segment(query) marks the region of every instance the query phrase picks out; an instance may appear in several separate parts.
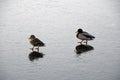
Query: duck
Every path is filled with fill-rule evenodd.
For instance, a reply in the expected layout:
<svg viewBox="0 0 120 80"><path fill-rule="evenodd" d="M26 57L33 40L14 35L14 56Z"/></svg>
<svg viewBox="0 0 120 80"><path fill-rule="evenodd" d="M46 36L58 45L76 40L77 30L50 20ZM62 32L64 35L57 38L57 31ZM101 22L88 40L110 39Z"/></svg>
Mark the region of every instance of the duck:
<svg viewBox="0 0 120 80"><path fill-rule="evenodd" d="M77 33L76 36L76 37L82 41L78 42L79 43L82 45L83 41L85 41L84 44L85 42L87 46L88 41L95 39L95 36L94 36L89 33L84 31L80 28L79 28L76 33Z"/></svg>
<svg viewBox="0 0 120 80"><path fill-rule="evenodd" d="M38 38L37 39L35 35L31 35L29 38L29 41L30 43L33 47L32 46L31 50L34 51L34 47L37 47L36 49L39 51L39 47L41 47L45 46L45 43L44 43L40 40Z"/></svg>

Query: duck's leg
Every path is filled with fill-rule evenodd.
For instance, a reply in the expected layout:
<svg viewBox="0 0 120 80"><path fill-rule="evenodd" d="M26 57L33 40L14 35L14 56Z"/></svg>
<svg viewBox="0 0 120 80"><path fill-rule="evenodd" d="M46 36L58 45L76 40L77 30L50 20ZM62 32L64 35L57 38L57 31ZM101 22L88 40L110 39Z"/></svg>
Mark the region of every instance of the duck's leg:
<svg viewBox="0 0 120 80"><path fill-rule="evenodd" d="M29 48L33 51L34 51L34 45L33 48Z"/></svg>
<svg viewBox="0 0 120 80"><path fill-rule="evenodd" d="M39 51L39 46L36 48L34 49L37 49L38 53Z"/></svg>
<svg viewBox="0 0 120 80"><path fill-rule="evenodd" d="M77 42L80 43L82 45L83 40L79 41L81 42Z"/></svg>
<svg viewBox="0 0 120 80"><path fill-rule="evenodd" d="M86 45L87 45L88 40L85 41Z"/></svg>
<svg viewBox="0 0 120 80"><path fill-rule="evenodd" d="M38 47L38 53L39 51L39 45Z"/></svg>

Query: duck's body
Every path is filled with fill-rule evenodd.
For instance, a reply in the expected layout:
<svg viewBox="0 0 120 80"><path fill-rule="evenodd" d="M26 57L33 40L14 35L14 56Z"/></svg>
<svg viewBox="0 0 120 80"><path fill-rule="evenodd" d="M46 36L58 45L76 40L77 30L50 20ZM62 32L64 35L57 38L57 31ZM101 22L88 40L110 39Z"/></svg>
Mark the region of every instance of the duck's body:
<svg viewBox="0 0 120 80"><path fill-rule="evenodd" d="M92 35L86 32L81 32L83 33L77 33L77 35L76 35L78 39L85 40L93 40L95 37Z"/></svg>
<svg viewBox="0 0 120 80"><path fill-rule="evenodd" d="M85 43L87 44L87 40L88 42L89 40L93 40L95 37L87 32L83 31L82 29L78 29L76 37L81 40L83 40L81 42L78 42L82 44L83 41L85 41L86 41Z"/></svg>
<svg viewBox="0 0 120 80"><path fill-rule="evenodd" d="M37 46L38 48L37 48L39 52L39 46L40 47L42 47L46 45L40 40L33 35L31 35L29 39L31 44L32 45L33 45L32 51L33 50L35 49L33 48Z"/></svg>
<svg viewBox="0 0 120 80"><path fill-rule="evenodd" d="M34 46L40 46L40 47L44 46L44 43L37 38L33 39L30 39L30 43Z"/></svg>

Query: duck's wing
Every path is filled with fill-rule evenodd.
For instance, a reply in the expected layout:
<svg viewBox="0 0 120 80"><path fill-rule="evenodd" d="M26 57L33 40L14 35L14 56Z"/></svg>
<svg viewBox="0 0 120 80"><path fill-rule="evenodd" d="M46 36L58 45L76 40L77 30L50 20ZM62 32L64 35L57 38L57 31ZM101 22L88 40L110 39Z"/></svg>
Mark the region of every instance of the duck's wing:
<svg viewBox="0 0 120 80"><path fill-rule="evenodd" d="M92 38L90 39L96 38L94 36L86 32L84 32L81 34L88 38Z"/></svg>
<svg viewBox="0 0 120 80"><path fill-rule="evenodd" d="M45 45L42 41L37 38L35 38L34 41L34 45L37 46L44 46Z"/></svg>

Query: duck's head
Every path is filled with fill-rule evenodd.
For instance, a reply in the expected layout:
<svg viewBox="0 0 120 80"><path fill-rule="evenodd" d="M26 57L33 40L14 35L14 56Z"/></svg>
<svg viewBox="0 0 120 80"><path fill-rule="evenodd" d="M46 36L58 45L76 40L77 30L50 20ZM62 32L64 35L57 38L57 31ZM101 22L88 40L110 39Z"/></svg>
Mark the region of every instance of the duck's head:
<svg viewBox="0 0 120 80"><path fill-rule="evenodd" d="M83 31L80 27L77 31L77 33L82 33Z"/></svg>
<svg viewBox="0 0 120 80"><path fill-rule="evenodd" d="M34 39L37 38L33 35L32 35L28 38L30 39Z"/></svg>

